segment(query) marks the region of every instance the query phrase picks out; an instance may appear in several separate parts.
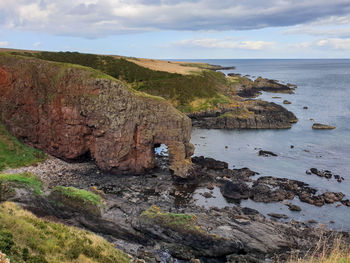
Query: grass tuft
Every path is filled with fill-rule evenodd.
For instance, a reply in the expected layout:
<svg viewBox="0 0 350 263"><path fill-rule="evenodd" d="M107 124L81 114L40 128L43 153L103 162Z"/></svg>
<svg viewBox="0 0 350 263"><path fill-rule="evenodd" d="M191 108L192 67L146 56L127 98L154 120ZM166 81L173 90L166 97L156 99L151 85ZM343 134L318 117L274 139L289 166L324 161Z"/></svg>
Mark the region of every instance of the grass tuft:
<svg viewBox="0 0 350 263"><path fill-rule="evenodd" d="M0 123L0 171L9 168L15 168L32 165L36 163L44 161L47 158L43 152L28 146L24 145L8 132L3 124Z"/></svg>
<svg viewBox="0 0 350 263"><path fill-rule="evenodd" d="M0 174L0 183L6 182L10 182L18 184L26 188L32 189L34 193L34 194L39 195L42 193L43 188L43 184L41 180L38 177L31 173L21 173L19 174Z"/></svg>
<svg viewBox="0 0 350 263"><path fill-rule="evenodd" d="M145 217L152 220L156 223L174 230L177 231L187 232L191 233L195 232L197 234L206 234L206 232L197 225L197 218L195 215L189 214L166 213L160 211L160 208L156 206L152 206L141 213L141 217Z"/></svg>
<svg viewBox="0 0 350 263"><path fill-rule="evenodd" d="M79 189L72 187L57 186L52 190L55 191L60 192L62 195L75 200L84 202L85 203L89 203L95 205L102 205L102 199L100 196L93 193L92 192L81 189Z"/></svg>
<svg viewBox="0 0 350 263"><path fill-rule="evenodd" d="M350 244L344 241L341 235L335 237L334 236L328 237L321 237L315 248L307 253L307 254L301 257L296 253L292 253L291 258L286 263L350 263Z"/></svg>

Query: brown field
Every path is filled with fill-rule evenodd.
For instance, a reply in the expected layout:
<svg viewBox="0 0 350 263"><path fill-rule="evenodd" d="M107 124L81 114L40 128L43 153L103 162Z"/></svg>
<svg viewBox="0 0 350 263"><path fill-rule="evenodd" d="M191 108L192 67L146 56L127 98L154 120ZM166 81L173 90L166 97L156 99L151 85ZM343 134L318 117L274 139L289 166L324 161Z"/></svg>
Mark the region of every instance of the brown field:
<svg viewBox="0 0 350 263"><path fill-rule="evenodd" d="M129 61L144 67L149 68L153 70L164 71L172 73L184 74L185 75L190 74L201 71L201 70L205 68L209 68L210 66L209 64L201 63L190 62L186 62L168 61L151 59L137 58L127 58Z"/></svg>

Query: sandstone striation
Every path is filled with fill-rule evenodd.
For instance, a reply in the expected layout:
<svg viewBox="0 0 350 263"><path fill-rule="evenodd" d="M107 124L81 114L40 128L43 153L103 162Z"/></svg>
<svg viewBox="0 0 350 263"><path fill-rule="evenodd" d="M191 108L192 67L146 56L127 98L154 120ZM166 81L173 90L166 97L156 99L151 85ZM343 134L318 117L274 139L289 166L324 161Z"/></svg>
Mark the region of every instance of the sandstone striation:
<svg viewBox="0 0 350 263"><path fill-rule="evenodd" d="M191 165L190 157L193 152L193 147L190 141L191 123L190 119L178 111L163 99L134 91L121 82L92 69L68 64L49 62L30 58L0 54L0 109L2 122L7 126L11 133L22 141L57 157L70 160L91 156L102 170L120 173L142 173L154 167L154 146L162 143L167 145L169 150L170 167L177 176L186 177Z"/></svg>

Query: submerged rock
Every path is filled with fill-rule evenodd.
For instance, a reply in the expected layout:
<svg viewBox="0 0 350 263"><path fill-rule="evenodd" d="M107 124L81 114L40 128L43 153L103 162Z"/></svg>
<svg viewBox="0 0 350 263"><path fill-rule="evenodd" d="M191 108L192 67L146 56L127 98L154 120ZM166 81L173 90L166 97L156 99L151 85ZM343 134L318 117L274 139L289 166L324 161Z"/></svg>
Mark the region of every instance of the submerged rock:
<svg viewBox="0 0 350 263"><path fill-rule="evenodd" d="M287 100L285 100L284 99L283 104L291 104L291 102Z"/></svg>

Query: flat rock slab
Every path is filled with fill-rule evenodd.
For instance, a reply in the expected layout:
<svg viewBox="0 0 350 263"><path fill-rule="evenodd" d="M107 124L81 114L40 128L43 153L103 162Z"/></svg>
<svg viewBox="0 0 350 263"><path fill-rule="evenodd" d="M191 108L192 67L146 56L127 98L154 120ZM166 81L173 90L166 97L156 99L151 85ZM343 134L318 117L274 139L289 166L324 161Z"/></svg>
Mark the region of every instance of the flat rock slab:
<svg viewBox="0 0 350 263"><path fill-rule="evenodd" d="M336 129L336 127L331 125L329 125L318 123L314 123L312 127L312 129Z"/></svg>

